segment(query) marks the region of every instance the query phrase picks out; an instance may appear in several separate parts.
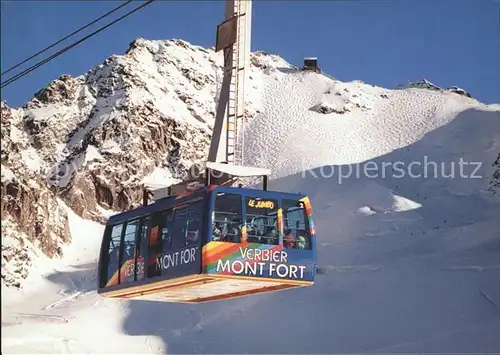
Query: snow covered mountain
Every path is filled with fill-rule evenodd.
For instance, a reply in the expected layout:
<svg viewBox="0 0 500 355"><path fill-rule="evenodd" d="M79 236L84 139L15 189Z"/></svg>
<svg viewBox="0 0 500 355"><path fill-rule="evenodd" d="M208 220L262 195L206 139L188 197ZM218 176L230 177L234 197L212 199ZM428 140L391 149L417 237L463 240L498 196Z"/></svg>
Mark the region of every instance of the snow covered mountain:
<svg viewBox="0 0 500 355"><path fill-rule="evenodd" d="M113 56L77 79L62 75L21 108L10 108L2 102L1 152L2 214L2 285L10 311L1 317L3 352L152 353L169 350L176 353L251 352L335 352L372 351L483 352L500 348L489 327L500 326L500 318L484 303L500 304L500 292L491 282L499 275L500 193L500 105L485 105L472 98L447 91L412 88L389 90L358 81L345 83L317 73L301 71L278 56L253 52L246 90L247 127L244 163L273 169L272 189L307 192L312 199L320 244L319 261L327 273L313 288L195 307L102 300L95 293L95 264L105 216L140 204L143 184L166 184L183 179L191 166L206 159L215 112L215 102L222 78L222 55L181 40L155 41L136 39L124 55ZM268 330L291 325L287 343ZM227 339L228 329L253 336ZM485 271L477 279L463 274L465 269ZM462 331L473 322L472 335L465 344ZM438 272L462 269L447 279ZM39 333L42 340L29 340L25 334ZM441 298L458 294L443 307ZM157 314L167 314L169 319L151 320ZM265 317L278 309L280 317ZM42 330L39 321L53 323ZM103 328L92 327L97 318ZM220 346L221 328L226 340ZM365 303L364 316L357 311ZM235 321L245 316L245 325ZM440 336L429 338L439 328Z"/></svg>

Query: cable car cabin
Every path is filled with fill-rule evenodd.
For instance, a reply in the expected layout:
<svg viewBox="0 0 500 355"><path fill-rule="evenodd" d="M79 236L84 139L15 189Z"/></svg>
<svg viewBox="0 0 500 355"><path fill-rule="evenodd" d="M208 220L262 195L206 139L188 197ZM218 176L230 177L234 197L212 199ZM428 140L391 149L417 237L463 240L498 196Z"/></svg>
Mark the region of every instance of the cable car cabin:
<svg viewBox="0 0 500 355"><path fill-rule="evenodd" d="M106 226L102 244L98 270L99 278L98 293L105 297L128 298L174 302L196 303L312 285L315 279L316 265L316 244L311 205L308 198L304 195L211 185L197 191L161 199L152 204L112 216Z"/></svg>

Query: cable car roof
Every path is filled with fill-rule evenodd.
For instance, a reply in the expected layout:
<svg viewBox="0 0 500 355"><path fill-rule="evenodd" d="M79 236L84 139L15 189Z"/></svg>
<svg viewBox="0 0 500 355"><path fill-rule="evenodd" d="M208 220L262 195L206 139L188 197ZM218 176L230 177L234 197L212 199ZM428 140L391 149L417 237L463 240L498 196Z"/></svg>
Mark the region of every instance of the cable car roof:
<svg viewBox="0 0 500 355"><path fill-rule="evenodd" d="M141 206L134 209L118 213L109 217L107 221L107 225L110 225L121 222L128 219L135 218L161 210L175 204L181 204L185 201L197 198L203 198L204 195L211 190L240 194L251 197L263 197L275 195L274 199L279 196L299 199L304 197L307 195L300 193L292 193L281 191L265 191L251 188L247 189L238 187L228 186L221 186L211 185L213 186L208 186L183 196L183 194L170 196L166 198L161 199L154 203L146 206Z"/></svg>

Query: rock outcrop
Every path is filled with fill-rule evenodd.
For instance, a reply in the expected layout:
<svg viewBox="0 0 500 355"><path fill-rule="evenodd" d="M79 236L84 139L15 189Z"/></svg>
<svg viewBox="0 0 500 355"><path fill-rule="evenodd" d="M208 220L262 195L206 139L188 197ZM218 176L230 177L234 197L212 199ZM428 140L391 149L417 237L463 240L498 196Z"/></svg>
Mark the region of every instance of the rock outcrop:
<svg viewBox="0 0 500 355"><path fill-rule="evenodd" d="M453 86L449 88L442 88L434 84L427 79L423 79L417 82L409 82L405 84L397 85L396 89L419 88L437 91L444 92L452 92L470 98L472 98L471 94L465 90L456 86Z"/></svg>

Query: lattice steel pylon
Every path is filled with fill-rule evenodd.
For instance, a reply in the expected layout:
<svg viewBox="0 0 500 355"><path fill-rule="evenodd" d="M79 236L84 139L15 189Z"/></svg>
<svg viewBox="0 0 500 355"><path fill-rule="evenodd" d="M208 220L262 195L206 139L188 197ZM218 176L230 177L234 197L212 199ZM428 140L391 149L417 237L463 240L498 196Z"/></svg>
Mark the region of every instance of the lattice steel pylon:
<svg viewBox="0 0 500 355"><path fill-rule="evenodd" d="M251 37L251 15L252 2L248 0L226 0L226 20L218 26L216 50L224 50L224 76L217 106L216 116L208 160L210 162L225 162L236 165L244 165L244 143L245 107L245 84L246 70L249 66Z"/></svg>

